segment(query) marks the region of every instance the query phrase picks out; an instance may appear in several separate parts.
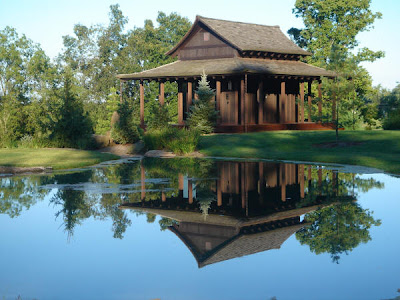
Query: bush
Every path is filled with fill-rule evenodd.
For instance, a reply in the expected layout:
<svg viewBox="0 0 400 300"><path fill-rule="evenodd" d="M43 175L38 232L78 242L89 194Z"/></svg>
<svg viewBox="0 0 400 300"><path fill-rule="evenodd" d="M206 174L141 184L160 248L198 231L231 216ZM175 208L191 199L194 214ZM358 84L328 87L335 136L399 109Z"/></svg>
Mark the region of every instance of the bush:
<svg viewBox="0 0 400 300"><path fill-rule="evenodd" d="M194 130L187 130L183 129L181 130L177 130L177 135L173 138L167 141L167 148L173 152L177 154L187 154L192 152L195 151L199 141L199 137L200 135L198 131Z"/></svg>
<svg viewBox="0 0 400 300"><path fill-rule="evenodd" d="M385 130L389 130L400 129L400 108L391 112L385 120L384 118L383 127Z"/></svg>
<svg viewBox="0 0 400 300"><path fill-rule="evenodd" d="M200 135L198 131L194 130L188 130L175 128L171 127L168 127L164 129L157 129L149 130L145 133L143 137L143 141L145 145L148 150L168 150L173 152L177 154L187 154L193 152L196 148L198 144Z"/></svg>
<svg viewBox="0 0 400 300"><path fill-rule="evenodd" d="M139 140L140 136L140 133L138 127L134 125L122 127L120 123L115 123L111 131L111 136L114 141L119 144L123 144L134 143Z"/></svg>
<svg viewBox="0 0 400 300"><path fill-rule="evenodd" d="M170 118L168 110L166 106L167 105L160 105L159 103L155 103L150 109L150 114L147 120L147 128L150 129L162 129L168 127L169 122L171 121Z"/></svg>
<svg viewBox="0 0 400 300"><path fill-rule="evenodd" d="M117 143L121 144L134 143L139 140L140 136L138 125L134 122L133 113L132 115L133 110L132 109L127 102L124 102L119 104L117 121L113 125L111 131L111 138Z"/></svg>

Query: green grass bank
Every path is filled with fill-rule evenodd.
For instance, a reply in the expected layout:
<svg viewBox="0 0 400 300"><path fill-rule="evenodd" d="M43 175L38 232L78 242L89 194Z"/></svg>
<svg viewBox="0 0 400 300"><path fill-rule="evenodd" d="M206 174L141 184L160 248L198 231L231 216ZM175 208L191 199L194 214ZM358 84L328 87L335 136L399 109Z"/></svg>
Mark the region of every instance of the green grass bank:
<svg viewBox="0 0 400 300"><path fill-rule="evenodd" d="M69 149L60 149L56 148L32 149L19 148L17 149L0 149L0 166L13 167L35 167L40 166L47 167L51 167L56 170L59 169L66 169L82 167L94 165L103 161L117 159L120 157L112 154L81 150Z"/></svg>
<svg viewBox="0 0 400 300"><path fill-rule="evenodd" d="M388 172L400 174L400 131L346 131L339 132L339 145L335 147L331 147L330 142L334 143L336 140L334 131L283 131L265 132L242 134L219 134L204 136L201 137L199 147L200 152L208 156L248 158L256 158L288 160L320 162L366 166L381 169Z"/></svg>

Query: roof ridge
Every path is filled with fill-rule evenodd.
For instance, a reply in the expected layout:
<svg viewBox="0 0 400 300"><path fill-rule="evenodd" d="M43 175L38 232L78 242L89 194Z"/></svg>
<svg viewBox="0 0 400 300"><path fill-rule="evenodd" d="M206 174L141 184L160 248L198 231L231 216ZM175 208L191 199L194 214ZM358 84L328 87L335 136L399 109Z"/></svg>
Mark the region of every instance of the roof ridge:
<svg viewBox="0 0 400 300"><path fill-rule="evenodd" d="M237 23L249 25L253 25L267 27L271 27L280 28L280 26L278 25L268 25L256 23L252 23L239 21L234 21L222 19L212 18L202 16L198 15L196 15L196 18L203 19L213 20L227 22L233 23Z"/></svg>

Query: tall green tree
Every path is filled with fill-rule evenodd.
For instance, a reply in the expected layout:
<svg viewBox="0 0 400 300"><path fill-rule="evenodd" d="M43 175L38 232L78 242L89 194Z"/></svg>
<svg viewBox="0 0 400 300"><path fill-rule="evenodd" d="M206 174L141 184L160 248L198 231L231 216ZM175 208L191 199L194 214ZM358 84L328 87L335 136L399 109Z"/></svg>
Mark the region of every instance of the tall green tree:
<svg viewBox="0 0 400 300"><path fill-rule="evenodd" d="M104 133L104 125L107 121L104 113L107 99L111 96L111 89L120 85L115 75L119 73L130 73L156 67L174 60L164 54L174 46L189 29L191 24L188 19L182 17L175 13L167 14L160 12L157 18L158 27L150 20L146 20L143 27L126 30L127 19L122 12L119 5L110 5L109 22L107 26L101 25L86 26L81 24L75 25L73 35L64 37L64 51L59 57L59 61L69 66L75 73L75 77L79 80L81 89L79 96L84 99L85 109L89 113L97 133ZM177 114L177 84L165 83L165 103L170 117L177 119ZM130 102L129 105L134 111L138 111L139 106L138 87L131 82L124 83L123 94L124 100ZM145 120L149 117L151 108L158 95L158 84L154 82L146 83L145 112ZM134 113L132 118L139 118Z"/></svg>
<svg viewBox="0 0 400 300"><path fill-rule="evenodd" d="M370 11L370 0L348 0L344 1L330 0L297 0L292 13L303 20L305 28L292 28L287 32L297 44L311 52L312 56L307 60L312 64L335 71L338 76L337 80L324 82L324 89L330 91L330 98L335 97L343 104L338 106L338 111L343 120L342 125L354 128L357 121L371 121L371 108L366 100L366 96L372 88L372 81L367 71L359 65L364 61L373 61L385 55L382 51L372 51L367 48L356 49L360 46L356 36L361 32L370 30L375 20L382 17L381 13ZM353 80L350 84L346 82L349 78Z"/></svg>
<svg viewBox="0 0 400 300"><path fill-rule="evenodd" d="M9 141L17 140L27 133L25 123L27 116L26 112L24 108L40 95L40 90L46 87L46 76L50 67L50 60L45 54L43 50L24 35L20 36L13 28L7 27L0 31L0 144Z"/></svg>

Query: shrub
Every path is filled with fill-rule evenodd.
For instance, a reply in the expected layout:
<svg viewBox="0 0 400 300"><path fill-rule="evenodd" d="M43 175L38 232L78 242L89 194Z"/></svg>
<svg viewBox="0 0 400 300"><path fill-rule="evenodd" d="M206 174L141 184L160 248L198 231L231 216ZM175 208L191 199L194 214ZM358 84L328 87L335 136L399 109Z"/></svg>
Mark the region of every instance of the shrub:
<svg viewBox="0 0 400 300"><path fill-rule="evenodd" d="M400 108L391 112L385 120L384 118L383 127L385 130L389 130L400 129Z"/></svg>
<svg viewBox="0 0 400 300"><path fill-rule="evenodd" d="M167 148L173 152L177 154L187 154L192 152L195 151L199 141L199 137L200 135L198 131L194 130L187 130L183 129L181 130L177 130L177 133L175 137L167 141Z"/></svg>
<svg viewBox="0 0 400 300"><path fill-rule="evenodd" d="M167 105L160 105L159 103L155 103L154 105L150 107L150 112L149 116L147 120L147 128L150 129L160 129L167 128L171 118L170 118L168 110L166 106Z"/></svg>
<svg viewBox="0 0 400 300"><path fill-rule="evenodd" d="M133 125L130 127L122 127L120 123L116 123L112 128L111 132L111 136L114 141L119 144L123 144L134 143L139 140L140 135L138 127Z"/></svg>
<svg viewBox="0 0 400 300"><path fill-rule="evenodd" d="M196 148L198 144L200 135L198 131L194 130L188 130L175 128L171 127L168 127L164 129L157 129L149 130L145 133L143 137L143 141L145 145L148 150L169 150L177 154L187 154L193 152Z"/></svg>
<svg viewBox="0 0 400 300"><path fill-rule="evenodd" d="M113 125L111 131L111 137L116 143L125 144L130 143L134 143L139 140L140 134L137 123L135 124L132 113L132 109L127 102L124 102L119 104L117 121Z"/></svg>
<svg viewBox="0 0 400 300"><path fill-rule="evenodd" d="M33 148L33 137L30 135L25 135L20 139L19 143L19 147L26 148Z"/></svg>
<svg viewBox="0 0 400 300"><path fill-rule="evenodd" d="M142 138L143 141L147 150L161 150L165 148L166 143L165 139L167 135L166 131L168 130L166 129L162 130L163 129L151 129L146 132Z"/></svg>

